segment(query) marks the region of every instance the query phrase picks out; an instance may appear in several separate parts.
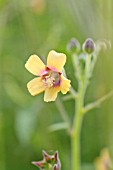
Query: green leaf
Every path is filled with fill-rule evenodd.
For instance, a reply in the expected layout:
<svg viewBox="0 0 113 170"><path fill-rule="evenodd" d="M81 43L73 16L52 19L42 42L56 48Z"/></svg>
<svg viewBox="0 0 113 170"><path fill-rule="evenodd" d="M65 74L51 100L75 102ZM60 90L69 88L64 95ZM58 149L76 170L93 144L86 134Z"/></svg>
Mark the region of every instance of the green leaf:
<svg viewBox="0 0 113 170"><path fill-rule="evenodd" d="M50 126L49 126L48 130L50 131L48 132L52 132L60 130L68 129L69 128L69 124L67 123L57 123L55 124L54 124Z"/></svg>

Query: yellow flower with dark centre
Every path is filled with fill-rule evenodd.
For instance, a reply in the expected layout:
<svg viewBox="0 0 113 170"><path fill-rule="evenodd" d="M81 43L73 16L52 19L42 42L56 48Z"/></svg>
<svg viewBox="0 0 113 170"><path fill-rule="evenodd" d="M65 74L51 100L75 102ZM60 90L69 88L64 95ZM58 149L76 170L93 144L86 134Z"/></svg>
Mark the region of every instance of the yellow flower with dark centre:
<svg viewBox="0 0 113 170"><path fill-rule="evenodd" d="M55 101L55 100L57 97L58 92L60 91L64 94L66 94L69 90L71 85L70 84L70 80L69 80L63 76L62 71L66 61L66 55L62 53L57 53L57 52L52 50L52 51L49 52L47 60L47 65L45 65L37 55L32 55L28 60L25 65L26 69L33 74L40 77L37 77L32 80L27 84L28 90L30 93L30 94L34 96L44 91L45 91L44 97L44 101L46 102Z"/></svg>

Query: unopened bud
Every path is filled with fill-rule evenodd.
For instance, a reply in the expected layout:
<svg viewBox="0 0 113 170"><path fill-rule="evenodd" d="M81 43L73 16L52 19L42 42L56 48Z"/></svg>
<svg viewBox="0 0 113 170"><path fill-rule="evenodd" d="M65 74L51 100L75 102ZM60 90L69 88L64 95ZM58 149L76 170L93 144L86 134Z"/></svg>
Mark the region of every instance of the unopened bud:
<svg viewBox="0 0 113 170"><path fill-rule="evenodd" d="M74 38L72 38L68 44L67 46L67 50L70 52L74 53L78 53L79 52L81 47L80 48L80 44L78 40Z"/></svg>
<svg viewBox="0 0 113 170"><path fill-rule="evenodd" d="M42 161L34 162L31 163L40 168L40 170L48 170L46 169L50 170L52 169L55 170L60 170L61 169L61 165L58 154L58 151L56 151L54 155L50 155L48 154L44 151L42 151L43 156L43 160Z"/></svg>
<svg viewBox="0 0 113 170"><path fill-rule="evenodd" d="M83 45L83 51L89 54L93 53L94 52L96 47L94 41L90 38L86 39L86 40Z"/></svg>
<svg viewBox="0 0 113 170"><path fill-rule="evenodd" d="M56 151L54 155L54 158L57 162L58 160L58 151Z"/></svg>
<svg viewBox="0 0 113 170"><path fill-rule="evenodd" d="M33 164L41 169L43 166L43 162L39 161L40 162L32 162L32 164Z"/></svg>
<svg viewBox="0 0 113 170"><path fill-rule="evenodd" d="M43 149L42 153L45 160L47 161L52 158L49 156L51 155L48 155Z"/></svg>
<svg viewBox="0 0 113 170"><path fill-rule="evenodd" d="M60 166L56 164L55 164L53 168L53 170L60 170Z"/></svg>
<svg viewBox="0 0 113 170"><path fill-rule="evenodd" d="M97 40L96 43L96 51L99 52L101 51L99 50L104 50L111 49L111 44L110 40L103 39L101 40Z"/></svg>

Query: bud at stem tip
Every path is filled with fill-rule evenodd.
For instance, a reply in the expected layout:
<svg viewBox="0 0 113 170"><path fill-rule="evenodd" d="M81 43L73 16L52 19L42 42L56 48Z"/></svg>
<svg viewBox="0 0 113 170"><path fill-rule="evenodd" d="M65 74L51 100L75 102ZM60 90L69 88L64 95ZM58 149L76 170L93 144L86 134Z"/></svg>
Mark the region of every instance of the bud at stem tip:
<svg viewBox="0 0 113 170"><path fill-rule="evenodd" d="M86 53L91 54L95 51L96 47L95 43L94 42L91 38L90 38L86 39L86 40L83 45L83 51Z"/></svg>

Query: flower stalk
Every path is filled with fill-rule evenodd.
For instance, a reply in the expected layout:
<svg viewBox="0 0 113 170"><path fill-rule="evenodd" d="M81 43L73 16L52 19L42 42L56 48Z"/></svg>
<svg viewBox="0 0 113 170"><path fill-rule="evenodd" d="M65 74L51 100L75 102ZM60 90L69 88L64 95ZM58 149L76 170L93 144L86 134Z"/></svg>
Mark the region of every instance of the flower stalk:
<svg viewBox="0 0 113 170"><path fill-rule="evenodd" d="M90 53L86 53L86 57L85 66L84 70L83 75L80 69L80 64L76 54L73 55L72 58L74 61L74 68L76 72L75 75L78 75L78 96L79 97L75 98L75 114L72 127L71 140L71 165L72 165L71 169L74 170L80 170L81 164L81 159L80 138L81 131L82 125L82 121L84 116L83 112L84 104L84 99L87 88L89 81L89 80L91 73L91 55ZM89 49L89 46L88 47Z"/></svg>
<svg viewBox="0 0 113 170"><path fill-rule="evenodd" d="M80 142L80 137L82 125L83 115L83 108L82 110L84 103L84 97L86 90L87 86L88 85L84 83L87 83L86 78L85 81L81 82L79 85L78 94L78 98L74 101L76 102L75 107L75 115L72 128L71 143L72 160L72 170L80 170L80 163L81 165L80 159L81 155ZM84 77L87 78L87 75ZM87 71L86 73L88 73Z"/></svg>

